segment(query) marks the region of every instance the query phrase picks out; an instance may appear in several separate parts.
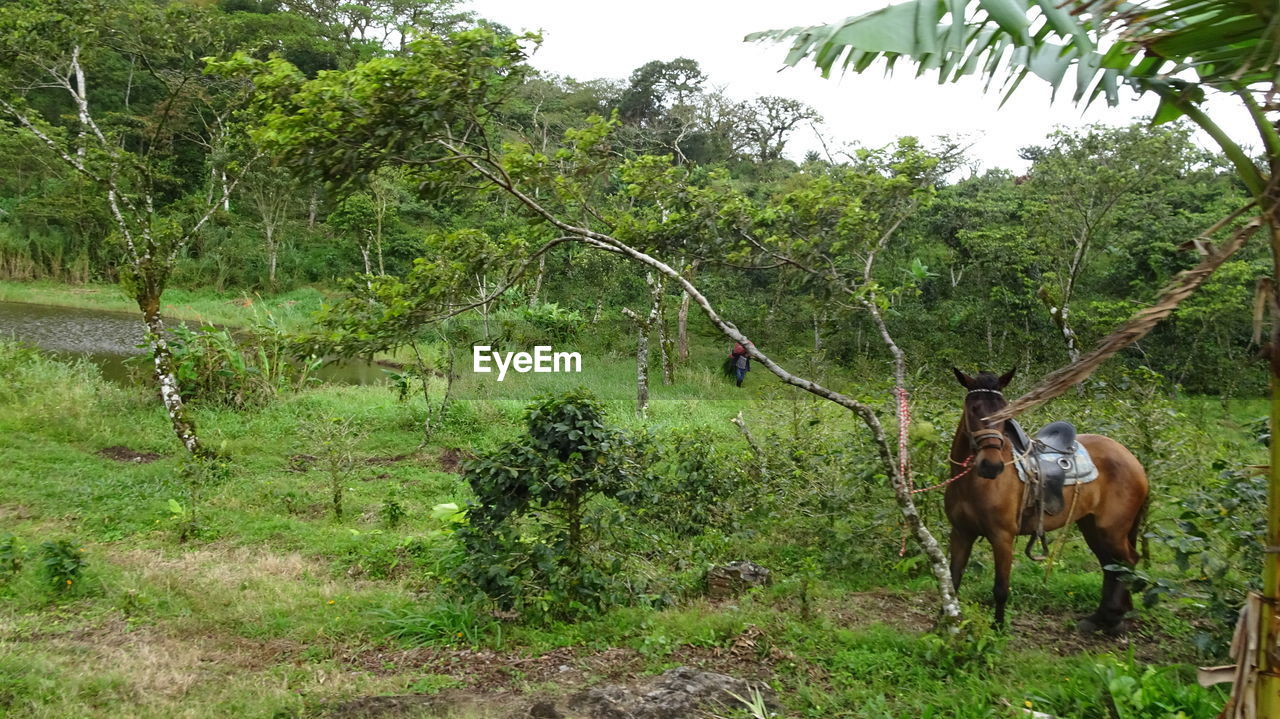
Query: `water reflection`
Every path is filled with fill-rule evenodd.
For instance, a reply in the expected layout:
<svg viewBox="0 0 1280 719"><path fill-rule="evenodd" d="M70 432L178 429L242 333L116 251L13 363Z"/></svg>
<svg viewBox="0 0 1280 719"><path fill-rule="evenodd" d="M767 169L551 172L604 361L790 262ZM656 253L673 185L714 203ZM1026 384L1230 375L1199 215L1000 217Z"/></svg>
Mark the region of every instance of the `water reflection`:
<svg viewBox="0 0 1280 719"><path fill-rule="evenodd" d="M139 359L144 353L145 328L137 314L94 309L72 308L28 303L0 302L0 336L13 338L64 357L84 357L98 365L106 378L120 382L136 381L149 375L148 366ZM379 367L363 360L328 364L316 374L323 381L341 384L370 384L386 380L386 373Z"/></svg>

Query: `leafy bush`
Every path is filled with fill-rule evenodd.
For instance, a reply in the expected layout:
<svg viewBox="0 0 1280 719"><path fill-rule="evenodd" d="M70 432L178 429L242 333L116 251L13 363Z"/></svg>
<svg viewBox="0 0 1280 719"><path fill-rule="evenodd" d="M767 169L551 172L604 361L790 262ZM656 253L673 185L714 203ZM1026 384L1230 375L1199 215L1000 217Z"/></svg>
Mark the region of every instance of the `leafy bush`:
<svg viewBox="0 0 1280 719"><path fill-rule="evenodd" d="M208 326L193 330L180 324L173 328L174 337L170 342L176 375L186 399L239 409L263 405L278 393L302 387L312 381L312 373L320 366L320 360L314 357L302 362L292 360L289 339L269 314L265 320L234 336L228 329Z"/></svg>
<svg viewBox="0 0 1280 719"><path fill-rule="evenodd" d="M0 539L0 579L11 578L20 572L25 560L25 550L16 536L9 534Z"/></svg>
<svg viewBox="0 0 1280 719"><path fill-rule="evenodd" d="M87 563L83 554L84 550L68 540L44 541L40 546L40 565L44 576L50 588L57 592L66 592L72 590Z"/></svg>
<svg viewBox="0 0 1280 719"><path fill-rule="evenodd" d="M1172 551L1175 565L1183 574L1176 578L1154 577L1140 571L1129 572L1128 579L1141 593L1145 605L1152 606L1165 598L1188 600L1204 608L1211 619L1198 629L1193 641L1205 654L1222 655L1229 644L1237 615L1248 591L1258 589L1258 578L1255 573L1238 569L1262 566L1266 524L1265 514L1256 510L1267 503L1267 480L1265 476L1228 468L1218 462L1219 480L1193 492L1181 501L1181 511L1171 524L1155 525L1147 536Z"/></svg>
<svg viewBox="0 0 1280 719"><path fill-rule="evenodd" d="M380 514L384 522L388 527L393 529L399 526L407 514L406 510L396 494L391 494L384 501L380 509Z"/></svg>
<svg viewBox="0 0 1280 719"><path fill-rule="evenodd" d="M348 574L357 574L375 579L387 579L400 576L438 579L443 584L448 584L458 564L455 544L450 541L447 532L437 530L420 535L398 536L379 529L364 531L349 528L350 538L341 556L341 560L348 568Z"/></svg>
<svg viewBox="0 0 1280 719"><path fill-rule="evenodd" d="M529 406L525 412L526 438L505 444L467 463L466 476L477 499L467 512L467 522L455 532L467 559L459 570L463 580L507 609L516 609L538 615L567 616L593 613L626 597L625 586L614 578L622 562L598 542L600 528L619 513L592 500L627 495L638 469L630 437L605 424L601 404L588 392L582 389L557 396L544 396Z"/></svg>
<svg viewBox="0 0 1280 719"><path fill-rule="evenodd" d="M655 519L660 528L677 536L695 536L712 529L732 529L742 515L741 509L735 501L741 488L749 486L746 465L755 460L728 451L706 438L704 433L689 429L676 429L664 436L653 438L646 447L650 454L650 471L646 473L645 491L633 497L632 507L639 517Z"/></svg>
<svg viewBox="0 0 1280 719"><path fill-rule="evenodd" d="M328 480L328 490L330 495L332 512L335 519L341 519L344 511L343 501L346 487L358 464L356 450L366 433L353 418L330 417L308 421L302 428L302 433L316 452L318 466L325 474Z"/></svg>
<svg viewBox="0 0 1280 719"><path fill-rule="evenodd" d="M1159 668L1148 666L1141 670L1131 658L1126 662L1114 661L1097 665L1097 671L1105 686L1107 703L1115 719L1211 719L1218 716L1223 700L1221 690L1207 690L1176 675L1177 668Z"/></svg>
<svg viewBox="0 0 1280 719"><path fill-rule="evenodd" d="M576 338L580 329L586 324L585 318L577 311L565 309L554 303L546 303L534 306L522 306L504 316L502 324L504 337L515 344L546 343L561 343L570 341Z"/></svg>

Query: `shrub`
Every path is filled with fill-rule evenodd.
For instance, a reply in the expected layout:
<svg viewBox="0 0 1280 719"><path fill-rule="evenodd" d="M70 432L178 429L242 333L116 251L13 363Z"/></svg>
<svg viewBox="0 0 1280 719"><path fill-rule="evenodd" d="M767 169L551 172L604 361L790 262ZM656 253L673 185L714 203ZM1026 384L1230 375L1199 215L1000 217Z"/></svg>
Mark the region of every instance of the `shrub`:
<svg viewBox="0 0 1280 719"><path fill-rule="evenodd" d="M9 534L0 539L0 577L5 579L13 577L21 571L25 558L25 551L16 536Z"/></svg>
<svg viewBox="0 0 1280 719"><path fill-rule="evenodd" d="M651 471L646 473L646 492L634 496L633 508L640 517L653 519L660 529L684 537L697 536L711 529L732 530L743 514L736 501L741 488L751 486L746 467L753 459L725 451L696 430L676 429L647 443Z"/></svg>
<svg viewBox="0 0 1280 719"><path fill-rule="evenodd" d="M302 433L312 445L317 456L317 464L327 477L333 515L335 519L341 519L344 511L343 502L346 486L358 465L356 449L366 434L352 418L329 417L310 421L303 426Z"/></svg>
<svg viewBox="0 0 1280 719"><path fill-rule="evenodd" d="M176 375L185 396L188 400L235 408L263 405L278 393L298 388L311 382L313 372L320 366L320 360L313 357L301 362L291 359L289 340L270 314L266 319L235 335L226 329L208 326L193 330L180 324L173 328L174 339L170 341Z"/></svg>
<svg viewBox="0 0 1280 719"><path fill-rule="evenodd" d="M1197 647L1206 654L1222 656L1229 644L1237 615L1248 591L1258 589L1258 577L1252 572L1242 572L1237 568L1262 566L1265 541L1266 518L1255 509L1267 502L1267 477L1227 468L1219 462L1219 480L1188 495L1181 503L1181 511L1173 522L1154 526L1147 536L1172 551L1175 565L1182 573L1180 577L1153 577L1142 571L1126 572L1127 579L1141 595L1145 605L1152 606L1165 598L1187 599L1203 607L1212 619L1199 629L1193 639Z"/></svg>
<svg viewBox="0 0 1280 719"><path fill-rule="evenodd" d="M42 571L51 589L57 592L66 592L73 589L87 563L83 554L84 550L68 540L44 541L40 546L40 563Z"/></svg>
<svg viewBox="0 0 1280 719"><path fill-rule="evenodd" d="M599 498L624 496L634 488L628 480L639 472L630 437L605 424L601 405L588 391L580 390L557 396L544 396L529 406L525 414L527 437L500 447L467 463L466 475L476 499L467 514L467 522L455 532L467 559L459 570L464 581L506 608L555 617L592 613L621 600L627 593L615 578L622 560L598 543L601 527L618 516L617 510L593 502Z"/></svg>

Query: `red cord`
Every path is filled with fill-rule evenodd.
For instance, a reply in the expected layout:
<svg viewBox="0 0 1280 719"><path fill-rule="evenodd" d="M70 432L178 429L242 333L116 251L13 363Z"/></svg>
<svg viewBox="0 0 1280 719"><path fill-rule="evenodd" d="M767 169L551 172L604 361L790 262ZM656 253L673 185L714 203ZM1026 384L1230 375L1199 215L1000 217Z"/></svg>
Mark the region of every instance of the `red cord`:
<svg viewBox="0 0 1280 719"><path fill-rule="evenodd" d="M910 419L909 396L907 390L901 386L895 389L898 396L899 450L899 468L900 476L910 494L915 494L907 451L908 433ZM901 532L899 556L904 556L906 551L907 529L905 522L901 526Z"/></svg>
<svg viewBox="0 0 1280 719"><path fill-rule="evenodd" d="M970 464L975 457L971 455L962 462L960 472L941 483L931 486L912 490L912 494L920 493L937 489L947 486L955 481L969 472Z"/></svg>

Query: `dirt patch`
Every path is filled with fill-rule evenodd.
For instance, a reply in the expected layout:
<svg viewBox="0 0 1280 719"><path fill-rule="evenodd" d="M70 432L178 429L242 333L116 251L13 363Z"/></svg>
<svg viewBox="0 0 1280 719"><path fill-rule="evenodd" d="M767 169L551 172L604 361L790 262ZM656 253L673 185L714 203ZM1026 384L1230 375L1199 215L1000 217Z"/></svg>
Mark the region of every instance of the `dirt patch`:
<svg viewBox="0 0 1280 719"><path fill-rule="evenodd" d="M462 682L466 689L483 693L510 691L524 684L552 683L568 691L586 686L589 682L602 680L622 682L643 672L647 659L631 648L614 647L601 651L589 651L573 647L563 647L538 655L515 652L438 647L399 650L375 649L351 653L340 659L346 666L375 675L392 675L409 671L445 675ZM699 647L685 645L675 648L668 658L672 661L706 670L753 679L772 677L774 664L796 659L773 646L761 629L752 624L724 647Z"/></svg>
<svg viewBox="0 0 1280 719"><path fill-rule="evenodd" d="M463 474L462 464L467 460L474 458L475 455L467 451L451 448L445 448L435 460L441 471L456 474Z"/></svg>
<svg viewBox="0 0 1280 719"><path fill-rule="evenodd" d="M1116 653L1123 656L1132 651L1135 658L1144 663L1163 664L1178 662L1193 663L1200 660L1189 647L1185 655L1172 654L1170 648L1187 644L1170 640L1159 627L1139 619L1133 620L1129 631L1119 636L1112 636L1102 632L1084 634L1076 630L1078 617L1074 615L1031 613L1019 613L1011 618L1009 632L1014 641L1030 639L1060 655Z"/></svg>
<svg viewBox="0 0 1280 719"><path fill-rule="evenodd" d="M564 647L536 656L513 652L499 652L490 650L437 647L425 647L420 649L397 650L366 650L347 655L342 661L348 666L374 674L396 674L409 670L446 675L464 683L470 688L485 690L496 690L508 687L517 679L534 682L555 679L581 679L584 673L574 648Z"/></svg>
<svg viewBox="0 0 1280 719"><path fill-rule="evenodd" d="M156 628L129 628L125 620L117 618L98 626L57 633L36 633L19 640L37 642L42 650L79 665L114 674L127 683L140 705L155 707L171 705L186 696L197 684L216 679L226 665L245 666L241 656L233 647L223 646L199 637L181 637Z"/></svg>
<svg viewBox="0 0 1280 719"><path fill-rule="evenodd" d="M848 593L836 600L820 605L818 610L840 620L841 625L862 626L877 623L904 628L916 632L925 632L934 628L937 611L935 597L926 593L912 593L887 590Z"/></svg>
<svg viewBox="0 0 1280 719"><path fill-rule="evenodd" d="M160 454L148 452L140 452L121 445L116 445L99 450L97 454L102 457L120 462L133 463L139 463L143 464L153 462L161 458Z"/></svg>
<svg viewBox="0 0 1280 719"><path fill-rule="evenodd" d="M325 712L325 716L335 719L405 719L459 717L474 719L481 717L506 717L529 716L523 711L528 701L514 695L495 694L482 696L465 691L455 690L446 690L437 694L421 695L366 696L345 701L332 705Z"/></svg>
<svg viewBox="0 0 1280 719"><path fill-rule="evenodd" d="M306 454L294 454L289 457L287 467L289 471L302 473L308 471L314 467L319 458L314 455Z"/></svg>
<svg viewBox="0 0 1280 719"><path fill-rule="evenodd" d="M402 454L382 457L378 456L370 457L364 460L364 464L371 466L388 466L402 462L415 456L411 453Z"/></svg>
<svg viewBox="0 0 1280 719"><path fill-rule="evenodd" d="M357 591L369 585L362 580L331 578L329 567L324 563L296 552L284 553L214 543L202 548L171 555L144 549L122 550L112 557L113 562L137 573L143 581L186 594L214 597L231 593L242 602L263 602L293 604L317 601L324 597L338 596L344 591ZM295 589L301 584L309 586L308 592L299 594Z"/></svg>
<svg viewBox="0 0 1280 719"><path fill-rule="evenodd" d="M0 504L0 522L13 522L30 520L35 517L34 512L28 507L18 504Z"/></svg>
<svg viewBox="0 0 1280 719"><path fill-rule="evenodd" d="M556 679L547 683L556 685L551 694L453 689L431 695L368 696L340 702L328 708L325 715L334 719L406 719L418 717L486 717L501 718L566 719L565 707L571 716L595 719L659 719L667 717L715 716L705 710L736 706L734 695L748 696L753 688L763 691L771 708L778 708L770 689L765 684L683 666L666 672L660 676L637 678L633 673L620 683L596 680L587 684Z"/></svg>

